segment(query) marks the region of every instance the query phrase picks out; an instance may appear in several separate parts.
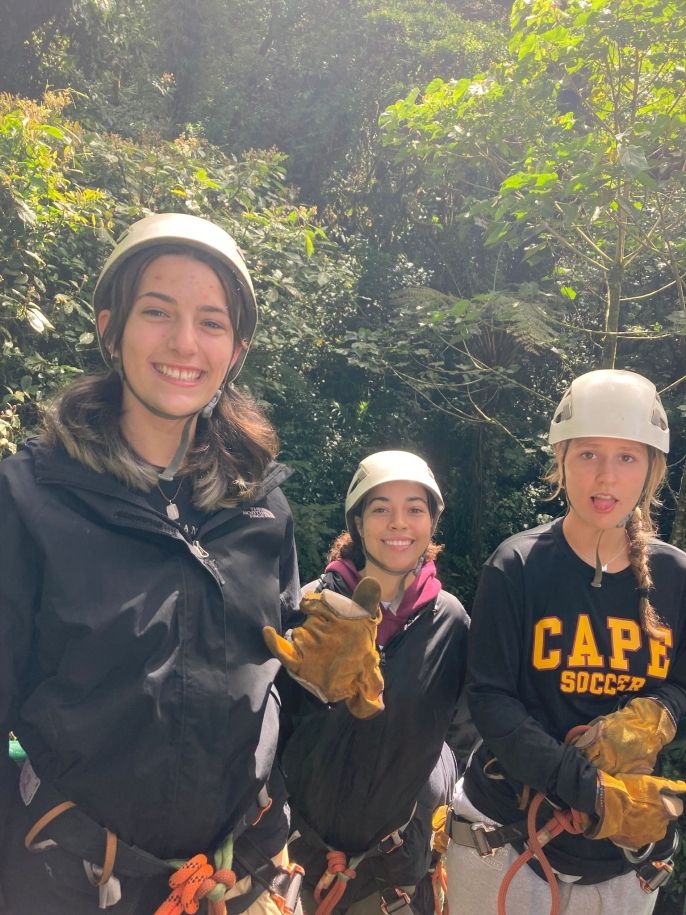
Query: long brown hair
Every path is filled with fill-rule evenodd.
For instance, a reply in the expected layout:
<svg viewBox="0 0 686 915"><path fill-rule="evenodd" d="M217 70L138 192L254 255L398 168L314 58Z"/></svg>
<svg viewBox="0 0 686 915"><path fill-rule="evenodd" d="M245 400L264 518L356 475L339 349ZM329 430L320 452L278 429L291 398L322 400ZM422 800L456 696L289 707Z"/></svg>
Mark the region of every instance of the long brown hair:
<svg viewBox="0 0 686 915"><path fill-rule="evenodd" d="M646 446L648 450L649 468L639 503L630 516L626 524L626 530L629 540L629 554L630 564L638 586L639 596L639 615L642 629L651 637L663 640L665 636L665 628L650 600L649 594L653 584L652 574L650 568L649 541L656 536L656 530L651 511L660 505L658 495L666 474L666 458L663 452L651 446ZM564 462L569 444L568 440L553 445L555 463L545 478L554 487L553 498L563 492L565 480Z"/></svg>

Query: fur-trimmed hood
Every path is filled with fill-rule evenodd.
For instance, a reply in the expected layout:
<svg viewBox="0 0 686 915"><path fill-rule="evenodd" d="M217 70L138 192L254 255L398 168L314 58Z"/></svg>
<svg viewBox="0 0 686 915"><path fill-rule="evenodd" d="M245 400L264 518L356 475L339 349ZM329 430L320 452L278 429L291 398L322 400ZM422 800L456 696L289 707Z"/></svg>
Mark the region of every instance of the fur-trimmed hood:
<svg viewBox="0 0 686 915"><path fill-rule="evenodd" d="M131 491L149 493L157 485L159 470L135 453L124 438L120 428L121 406L121 384L113 372L110 376L87 376L70 387L44 414L45 438L48 444L61 446L74 461L97 474L110 474ZM254 413L249 419L257 418L258 433L266 431L274 437L274 448L265 447L264 442L252 440L245 430L238 427L243 417L255 409L250 401L235 391L225 392L211 419L198 418L194 440L178 475L187 475L192 482L192 501L195 507L206 513L235 506L256 499L276 448L276 437L262 414ZM229 402L238 426L220 412Z"/></svg>
<svg viewBox="0 0 686 915"><path fill-rule="evenodd" d="M143 494L153 488L154 484L146 490L142 487L128 486L119 474L115 474L104 467L100 470L90 467L76 456L69 453L62 441L55 443L49 442L44 434L29 439L20 446L20 451L28 451L32 458L36 482L48 484L60 484L111 497L147 505L147 500L141 501ZM292 470L285 465L278 462L272 462L268 467L262 479L253 487L250 502L259 502L291 476ZM223 508L238 508L246 503L235 503L218 505L215 510Z"/></svg>

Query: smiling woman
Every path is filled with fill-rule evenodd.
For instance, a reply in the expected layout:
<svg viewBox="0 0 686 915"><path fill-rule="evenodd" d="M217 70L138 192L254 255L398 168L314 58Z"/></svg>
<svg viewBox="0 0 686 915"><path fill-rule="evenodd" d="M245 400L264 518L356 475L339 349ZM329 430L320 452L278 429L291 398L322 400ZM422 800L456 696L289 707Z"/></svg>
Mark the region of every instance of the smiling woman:
<svg viewBox="0 0 686 915"><path fill-rule="evenodd" d="M145 266L136 285L135 294L123 332L118 352L121 374L125 381L122 405L122 427L131 447L152 463L166 465L176 449L169 451L177 432L170 420L185 420L190 416L194 417L192 433L199 413L221 387L230 367L241 355L242 343L235 338L231 307L224 286L211 266L187 254L165 254L157 257ZM100 335L105 335L111 314L111 309L102 309L97 317Z"/></svg>
<svg viewBox="0 0 686 915"><path fill-rule="evenodd" d="M355 880L348 881L343 898L336 901L336 911L374 911L412 895L429 868L431 857L432 813L447 802L456 777L456 761L445 739L455 714L464 676L469 618L457 599L442 589L434 561L441 549L432 541L445 503L430 467L419 456L403 451L381 451L363 459L354 474L345 500L346 531L335 540L320 579L305 587L304 593L352 595L361 580L376 579L381 589L376 644L384 680L384 712L368 720L356 721L342 702L326 706L294 684L282 692L287 737L282 754L296 833L289 847L306 870L305 912L315 912L319 901L329 911L337 896L322 897L333 849L351 863Z"/></svg>
<svg viewBox="0 0 686 915"><path fill-rule="evenodd" d="M45 417L46 430L0 466L0 733L15 732L28 755L21 770L0 755L0 909L17 913L92 915L110 907L122 915L145 915L170 910L168 880L186 857L192 861L172 879L184 888L184 911L197 911L201 894L231 899L231 911L279 912L263 881L288 884L292 876L285 849L288 828L283 781L272 770L278 731L278 702L273 682L279 667L263 643L262 627L284 628L300 601L292 519L280 486L289 471L275 462L276 435L258 406L231 386L247 354L257 320L257 304L245 262L233 239L221 227L187 214L157 214L135 222L115 246L93 292L97 329L108 372L80 379L60 396Z"/></svg>

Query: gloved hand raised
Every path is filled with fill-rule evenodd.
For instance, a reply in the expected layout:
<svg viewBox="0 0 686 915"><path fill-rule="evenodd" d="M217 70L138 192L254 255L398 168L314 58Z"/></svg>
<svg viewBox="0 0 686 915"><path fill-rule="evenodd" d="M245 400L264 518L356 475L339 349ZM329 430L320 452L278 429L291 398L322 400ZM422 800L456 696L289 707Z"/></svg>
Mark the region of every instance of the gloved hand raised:
<svg viewBox="0 0 686 915"><path fill-rule="evenodd" d="M292 631L292 641L283 638L271 627L263 627L263 637L272 654L280 660L290 675L304 687L325 702L345 701L350 712L358 718L368 718L383 710L382 692L384 687L375 640L381 613L379 608L380 586L374 578L365 578L357 586L351 599L327 589L319 593L310 593L303 596L300 607L306 618L303 624Z"/></svg>
<svg viewBox="0 0 686 915"><path fill-rule="evenodd" d="M594 719L590 724L588 730L572 742L594 766L607 773L651 773L655 767L657 755L664 746L673 740L676 732L675 723L666 708L656 699L637 697L616 712Z"/></svg>
<svg viewBox="0 0 686 915"><path fill-rule="evenodd" d="M583 832L588 838L597 839L608 838L619 846L635 850L663 838L670 822L677 819L683 811L683 802L680 796L686 794L686 781L667 779L648 775L634 774L611 775L599 770L598 792L596 811L599 819L595 825L589 825Z"/></svg>

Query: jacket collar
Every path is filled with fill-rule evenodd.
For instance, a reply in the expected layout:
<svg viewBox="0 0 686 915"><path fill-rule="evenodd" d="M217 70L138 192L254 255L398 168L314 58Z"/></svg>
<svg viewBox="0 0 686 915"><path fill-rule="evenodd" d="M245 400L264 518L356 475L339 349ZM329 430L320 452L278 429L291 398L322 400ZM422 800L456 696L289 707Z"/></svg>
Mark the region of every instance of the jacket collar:
<svg viewBox="0 0 686 915"><path fill-rule="evenodd" d="M145 494L128 488L110 473L99 473L84 466L77 460L69 456L63 446L47 444L39 435L26 441L21 447L31 455L36 482L43 485L64 486L79 492L80 497L100 514L117 523L127 523L168 532L179 533L177 529L152 512ZM212 515L211 524L202 527L211 528L243 511L249 505L260 501L287 479L294 472L283 464L274 461L268 465L266 472L249 502L241 502L230 508L221 508Z"/></svg>

